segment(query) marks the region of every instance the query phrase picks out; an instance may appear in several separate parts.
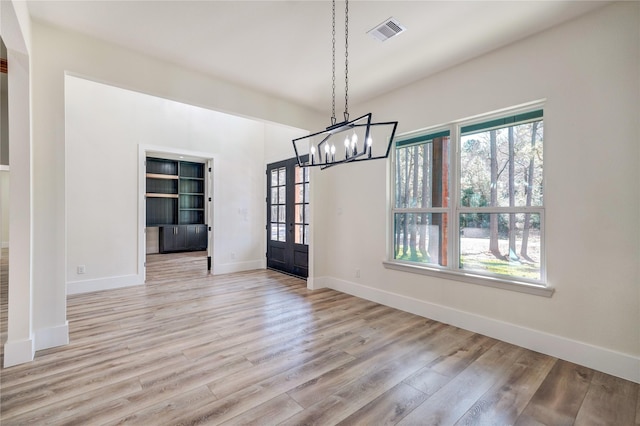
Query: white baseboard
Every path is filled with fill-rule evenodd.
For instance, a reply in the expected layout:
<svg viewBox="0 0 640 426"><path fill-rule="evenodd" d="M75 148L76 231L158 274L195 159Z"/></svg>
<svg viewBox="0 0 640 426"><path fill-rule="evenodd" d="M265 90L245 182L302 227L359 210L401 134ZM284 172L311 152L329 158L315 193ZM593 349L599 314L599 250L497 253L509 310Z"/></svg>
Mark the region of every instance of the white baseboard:
<svg viewBox="0 0 640 426"><path fill-rule="evenodd" d="M144 283L143 275L133 274L129 275L112 277L78 281L71 281L67 282L67 295L78 294L126 287L145 284Z"/></svg>
<svg viewBox="0 0 640 426"><path fill-rule="evenodd" d="M320 289L321 287L318 286L316 282L316 278L309 276L308 276L306 280L307 284L307 289L312 290Z"/></svg>
<svg viewBox="0 0 640 426"><path fill-rule="evenodd" d="M34 346L36 351L39 350L65 345L69 343L69 332L68 321L64 324L44 329L36 330L34 337Z"/></svg>
<svg viewBox="0 0 640 426"><path fill-rule="evenodd" d="M23 339L25 340L7 341L4 345L4 368L13 366L32 361L35 353L34 339Z"/></svg>
<svg viewBox="0 0 640 426"><path fill-rule="evenodd" d="M252 261L247 261L231 263L219 264L214 263L212 271L213 275L219 275L247 271L266 268L266 260L254 260Z"/></svg>
<svg viewBox="0 0 640 426"><path fill-rule="evenodd" d="M567 338L462 311L360 284L331 277L316 277L314 281L314 289L326 287L418 315L478 333L519 346L565 360L634 382L640 383L640 358Z"/></svg>

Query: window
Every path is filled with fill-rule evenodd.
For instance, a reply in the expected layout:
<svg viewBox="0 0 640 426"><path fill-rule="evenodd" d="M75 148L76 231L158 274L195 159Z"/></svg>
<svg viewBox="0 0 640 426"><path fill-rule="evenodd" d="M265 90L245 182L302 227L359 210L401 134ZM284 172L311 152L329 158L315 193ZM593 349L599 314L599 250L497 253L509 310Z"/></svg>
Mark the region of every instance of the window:
<svg viewBox="0 0 640 426"><path fill-rule="evenodd" d="M396 176L394 220L394 259L443 266L448 266L448 233L450 214L448 207L449 203L449 130L396 142L395 166Z"/></svg>
<svg viewBox="0 0 640 426"><path fill-rule="evenodd" d="M457 275L457 277L482 277L511 282L528 283L539 286L545 283L543 240L544 213L543 196L543 110L536 110L502 115L488 120L458 123L433 131L398 139L395 145L395 156L393 176L394 190L394 201L392 209L392 263L403 264Z"/></svg>

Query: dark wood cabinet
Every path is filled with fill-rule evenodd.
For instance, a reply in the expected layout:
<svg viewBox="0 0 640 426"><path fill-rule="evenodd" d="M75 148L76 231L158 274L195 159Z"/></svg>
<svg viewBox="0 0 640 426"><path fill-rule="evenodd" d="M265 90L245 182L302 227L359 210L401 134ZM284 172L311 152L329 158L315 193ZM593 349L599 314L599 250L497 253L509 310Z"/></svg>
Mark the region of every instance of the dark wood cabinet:
<svg viewBox="0 0 640 426"><path fill-rule="evenodd" d="M181 225L161 226L159 235L160 241L159 248L161 253L184 251L195 251L206 250L207 246L207 226L203 224L198 225Z"/></svg>
<svg viewBox="0 0 640 426"><path fill-rule="evenodd" d="M180 251L206 250L208 241L207 225L205 223L205 165L201 163L189 162L158 158L147 157L146 162L146 227L159 227L159 249L161 253Z"/></svg>
<svg viewBox="0 0 640 426"><path fill-rule="evenodd" d="M178 251L183 251L187 250L187 233L183 226L176 225L170 226L161 226L159 235L160 241L159 248L161 253L173 252Z"/></svg>
<svg viewBox="0 0 640 426"><path fill-rule="evenodd" d="M187 237L187 243L190 250L206 250L207 246L207 225L183 225L186 229Z"/></svg>

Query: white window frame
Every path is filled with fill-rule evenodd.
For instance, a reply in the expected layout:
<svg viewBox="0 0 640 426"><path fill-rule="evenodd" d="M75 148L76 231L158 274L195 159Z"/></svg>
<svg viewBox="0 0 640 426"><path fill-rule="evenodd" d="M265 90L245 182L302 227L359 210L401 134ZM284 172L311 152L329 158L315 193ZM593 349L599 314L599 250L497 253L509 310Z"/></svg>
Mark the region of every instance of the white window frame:
<svg viewBox="0 0 640 426"><path fill-rule="evenodd" d="M477 208L461 207L460 185L461 179L460 151L461 129L464 127L506 117L544 109L544 102L537 102L523 106L461 120L400 135L396 140L404 140L415 137L437 133L448 130L450 135L449 150L449 194L448 207L402 208L396 208L396 158L397 150L395 143L390 156L390 195L387 260L383 262L385 268L504 289L547 297L551 297L554 291L547 281L546 268L545 223L545 205L526 207L492 207L481 212L486 213L494 213L501 214L516 213L520 214L531 213L540 215L540 280L531 280L523 278L468 271L459 268L460 250L459 244L460 214L478 212ZM447 266L434 265L394 259L394 239L395 213L446 213L449 217L447 259ZM545 171L543 167L543 181Z"/></svg>

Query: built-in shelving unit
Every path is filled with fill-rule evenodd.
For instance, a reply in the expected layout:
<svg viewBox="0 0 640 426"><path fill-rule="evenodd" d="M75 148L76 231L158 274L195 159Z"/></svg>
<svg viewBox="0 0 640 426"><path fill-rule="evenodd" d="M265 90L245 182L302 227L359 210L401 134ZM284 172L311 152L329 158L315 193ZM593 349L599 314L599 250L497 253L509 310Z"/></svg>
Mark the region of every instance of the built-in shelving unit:
<svg viewBox="0 0 640 426"><path fill-rule="evenodd" d="M207 243L207 230L205 222L205 164L199 163L147 157L146 162L146 198L147 214L146 219L147 227L159 227L159 246L160 252L191 250L205 250Z"/></svg>
<svg viewBox="0 0 640 426"><path fill-rule="evenodd" d="M179 197L178 216L178 222L181 224L204 224L204 165L197 163L179 162L179 188L178 193Z"/></svg>

